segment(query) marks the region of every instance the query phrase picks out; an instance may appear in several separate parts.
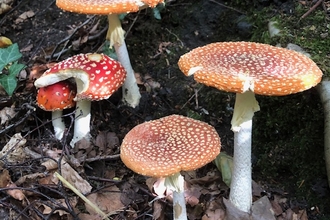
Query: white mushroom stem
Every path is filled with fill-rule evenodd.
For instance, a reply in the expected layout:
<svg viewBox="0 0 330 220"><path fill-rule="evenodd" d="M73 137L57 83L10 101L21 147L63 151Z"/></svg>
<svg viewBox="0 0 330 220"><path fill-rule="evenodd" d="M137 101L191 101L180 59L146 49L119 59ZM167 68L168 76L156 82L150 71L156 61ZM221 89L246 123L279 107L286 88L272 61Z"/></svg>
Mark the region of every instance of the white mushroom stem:
<svg viewBox="0 0 330 220"><path fill-rule="evenodd" d="M91 108L91 101L87 100L81 100L76 102L75 122L74 125L74 134L73 138L70 143L71 147L73 148L76 142L77 142L84 138L88 140L90 139L90 128L91 112L90 114Z"/></svg>
<svg viewBox="0 0 330 220"><path fill-rule="evenodd" d="M61 140L63 137L65 130L65 124L64 124L62 116L63 112L62 110L56 110L52 112L52 124L54 129L55 135L55 137L59 140Z"/></svg>
<svg viewBox="0 0 330 220"><path fill-rule="evenodd" d="M90 116L91 105L91 101L87 100L76 100L76 111L74 129L74 136L70 144L73 148L75 143L83 138L90 139L90 122L91 114ZM78 70L69 70L61 74L54 74L41 77L35 81L35 86L38 88L47 86L72 77L75 80L77 88L77 94L79 94L86 90L89 85L89 78L84 71Z"/></svg>
<svg viewBox="0 0 330 220"><path fill-rule="evenodd" d="M122 87L123 95L123 102L134 108L138 106L141 96L136 80L133 69L131 65L130 60L125 42L124 37L125 32L122 28L121 23L117 14L108 14L109 28L107 37L110 41L110 47L114 46L118 60L126 70L127 74L125 81Z"/></svg>
<svg viewBox="0 0 330 220"><path fill-rule="evenodd" d="M176 220L187 220L187 216L185 199L184 192L184 179L179 172L175 174L167 177L166 176L164 186L173 191L173 219Z"/></svg>
<svg viewBox="0 0 330 220"><path fill-rule="evenodd" d="M325 159L327 174L328 179L328 183L330 186L330 81L328 80L323 80L317 87L324 110L324 147Z"/></svg>
<svg viewBox="0 0 330 220"><path fill-rule="evenodd" d="M260 109L257 101L253 92L248 91L241 94L237 93L235 103L233 116L231 124L232 124L232 129L234 132L234 145L233 168L232 178L231 182L229 200L240 210L249 213L251 208L252 202L252 175L251 160L252 126L252 120L254 113Z"/></svg>

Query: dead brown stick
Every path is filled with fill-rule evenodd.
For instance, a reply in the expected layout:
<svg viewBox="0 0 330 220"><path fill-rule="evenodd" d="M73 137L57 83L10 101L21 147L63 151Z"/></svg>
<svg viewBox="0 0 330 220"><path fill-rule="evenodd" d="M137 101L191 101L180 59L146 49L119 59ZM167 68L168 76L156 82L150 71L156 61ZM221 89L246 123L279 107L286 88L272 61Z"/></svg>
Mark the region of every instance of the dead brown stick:
<svg viewBox="0 0 330 220"><path fill-rule="evenodd" d="M324 0L318 0L309 10L300 17L300 21L301 20L305 18L319 6Z"/></svg>
<svg viewBox="0 0 330 220"><path fill-rule="evenodd" d="M237 12L241 14L247 14L239 10L232 7L230 7L224 4L218 2L214 0L209 0L209 1L217 4L223 7Z"/></svg>

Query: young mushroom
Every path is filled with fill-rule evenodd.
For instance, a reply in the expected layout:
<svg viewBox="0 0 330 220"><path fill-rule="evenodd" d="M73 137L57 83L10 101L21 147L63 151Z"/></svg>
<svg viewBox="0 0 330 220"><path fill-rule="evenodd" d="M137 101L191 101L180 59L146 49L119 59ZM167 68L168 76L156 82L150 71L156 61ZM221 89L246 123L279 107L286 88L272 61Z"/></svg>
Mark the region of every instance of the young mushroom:
<svg viewBox="0 0 330 220"><path fill-rule="evenodd" d="M118 15L122 13L136 12L143 8L150 7L155 7L159 3L163 2L165 0L139 0L135 1L129 0L56 0L56 3L59 8L72 12L88 14L108 15L109 29L108 28L107 38L110 42L110 47L114 46L118 60L123 65L127 72L127 77L124 83L122 88L123 96L123 101L130 106L134 108L138 106L141 95L139 91L134 74L134 71L131 65L124 37L125 32L122 28Z"/></svg>
<svg viewBox="0 0 330 220"><path fill-rule="evenodd" d="M91 101L97 101L109 98L124 82L126 75L126 71L119 62L103 54L78 54L54 65L54 66L45 72L40 78L35 81L35 86L38 88L44 87L70 78L74 78L77 88L77 94L74 99L76 102L76 112L74 128L74 136L70 144L73 148L75 143L84 138L89 140L90 136L90 120L91 116L90 112L91 108Z"/></svg>
<svg viewBox="0 0 330 220"><path fill-rule="evenodd" d="M54 128L55 136L58 140L62 140L65 130L65 125L63 121L62 116L63 109L71 108L75 106L75 101L73 100L76 94L76 90L73 84L66 80L44 87L40 88L37 93L37 97L36 98L38 106L42 109L46 111L52 111L52 124Z"/></svg>
<svg viewBox="0 0 330 220"><path fill-rule="evenodd" d="M320 82L322 76L322 72L313 61L306 56L297 52L286 49L258 43L248 42L223 42L209 44L205 46L197 48L181 56L178 63L179 67L184 74L188 76L193 75L195 80L206 85L211 86L224 91L236 93L236 97L233 116L231 123L234 134L234 165L231 183L229 200L240 210L246 212L250 212L252 200L251 147L252 121L254 113L259 110L259 106L254 94L274 96L282 96L300 92L308 89L316 85Z"/></svg>
<svg viewBox="0 0 330 220"><path fill-rule="evenodd" d="M187 219L186 208L184 194L184 180L179 171L189 171L197 169L212 161L219 154L221 146L220 139L215 129L206 123L186 117L177 115L172 115L155 120L146 122L138 125L128 132L123 141L121 147L120 157L125 165L136 173L147 176L161 178L165 178L165 186L170 188L173 192L173 215L175 220L183 220Z"/></svg>

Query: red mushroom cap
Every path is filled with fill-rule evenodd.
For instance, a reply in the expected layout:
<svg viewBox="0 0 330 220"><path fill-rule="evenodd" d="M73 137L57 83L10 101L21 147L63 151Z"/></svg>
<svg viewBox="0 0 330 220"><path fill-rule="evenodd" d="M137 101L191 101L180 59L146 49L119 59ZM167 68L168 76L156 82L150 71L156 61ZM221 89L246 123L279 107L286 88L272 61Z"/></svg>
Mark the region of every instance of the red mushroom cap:
<svg viewBox="0 0 330 220"><path fill-rule="evenodd" d="M72 77L75 78L77 86L77 94L74 100L76 101L84 99L93 100L100 100L109 98L123 83L126 77L126 72L122 65L117 61L103 54L78 54L56 64L48 70L38 79L34 82L36 87L43 87Z"/></svg>
<svg viewBox="0 0 330 220"><path fill-rule="evenodd" d="M286 95L303 91L308 89L316 85L320 82L322 76L322 72L312 60L303 54L283 48L271 46L270 45L250 42L221 42L209 44L205 46L196 48L180 57L178 64L180 69L186 75L194 74L194 79L199 82L228 92L242 93L248 90L261 95L272 95L276 96Z"/></svg>
<svg viewBox="0 0 330 220"><path fill-rule="evenodd" d="M220 152L221 145L219 136L215 129L206 123L186 117L178 115L172 115L155 120L146 122L136 126L126 135L122 143L120 156L126 166L135 172L143 175L157 177L164 177L172 175L182 170L187 171L194 170L203 166L215 159Z"/></svg>
<svg viewBox="0 0 330 220"><path fill-rule="evenodd" d="M50 111L61 110L68 108L74 107L75 103L73 100L76 94L76 93L75 89L73 85L67 81L62 81L55 84L50 85L39 89L37 95L37 103L39 107L46 111Z"/></svg>
<svg viewBox="0 0 330 220"><path fill-rule="evenodd" d="M72 12L88 14L100 14L104 15L113 14L118 14L122 13L135 12L139 11L140 7L147 6L151 7L155 7L159 3L165 2L162 0L143 0L139 1L131 0L57 0L56 3L59 8Z"/></svg>

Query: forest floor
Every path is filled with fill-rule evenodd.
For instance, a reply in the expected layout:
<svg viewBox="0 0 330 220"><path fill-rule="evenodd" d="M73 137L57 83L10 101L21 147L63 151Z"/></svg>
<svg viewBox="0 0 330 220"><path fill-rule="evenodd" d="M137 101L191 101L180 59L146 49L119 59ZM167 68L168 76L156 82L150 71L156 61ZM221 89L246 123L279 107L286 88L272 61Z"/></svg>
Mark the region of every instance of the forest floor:
<svg viewBox="0 0 330 220"><path fill-rule="evenodd" d="M280 43L285 47L287 43L297 44L310 54L324 72L329 74L329 35L321 35L329 32L329 4L325 2L302 20L301 16L313 6L314 1L230 1L197 0L167 1L166 7L160 10L161 19L157 19L151 8L126 15L122 21L123 27L127 32L126 41L132 64L136 74L142 96L140 105L134 109L121 104L121 92L116 93L108 99L92 104L91 130L93 147L71 149L68 144L72 135L74 109L65 110L65 120L68 130L63 141L58 141L54 136L50 119L51 114L38 108L35 102L36 92L33 82L54 62L58 62L78 53L99 52L110 53L105 38L107 27L106 16L94 16L71 13L60 10L53 0L17 0L11 1L0 0L0 4L8 2L12 9L0 15L0 36L5 36L18 45L23 56L18 62L27 66L18 76L18 84L12 96L8 96L5 91L0 91L0 146L6 146L11 141L15 143L19 140L21 151L15 155L0 152L1 183L0 196L0 219L98 219L94 212L70 190L66 190L52 175L60 166L62 174L79 182L82 191L91 189L88 198L114 219L161 219L172 219L172 207L170 199L163 198L154 202L153 179L136 174L127 168L118 157L121 142L129 130L145 121L173 114L180 114L204 121L215 127L219 134L222 144L221 151L229 155L233 154L233 135L230 124L235 96L197 83L190 77L186 77L179 69L177 63L180 56L194 48L214 42L231 41L255 41L274 45ZM330 219L330 195L324 161L323 126L323 110L316 88L304 92L284 97L257 97L261 110L255 114L253 136L253 179L255 183L253 193L254 201L266 195L275 212L277 219ZM228 198L229 191L217 167L212 163L198 170L183 173L189 185L191 199L188 203L189 219L223 219L226 213L222 198ZM267 24L272 18L282 22L282 29L288 37L269 38ZM18 187L15 195L8 193L6 186L12 182Z"/></svg>

